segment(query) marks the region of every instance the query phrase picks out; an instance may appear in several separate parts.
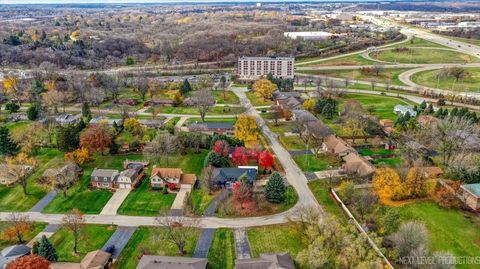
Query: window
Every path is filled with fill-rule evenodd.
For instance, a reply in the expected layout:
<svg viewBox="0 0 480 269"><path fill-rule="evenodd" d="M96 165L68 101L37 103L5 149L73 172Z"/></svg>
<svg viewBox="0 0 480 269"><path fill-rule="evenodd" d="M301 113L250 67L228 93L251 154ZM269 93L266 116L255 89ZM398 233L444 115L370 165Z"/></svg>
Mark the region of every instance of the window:
<svg viewBox="0 0 480 269"><path fill-rule="evenodd" d="M107 183L103 183L104 188L105 187L109 187L109 184Z"/></svg>

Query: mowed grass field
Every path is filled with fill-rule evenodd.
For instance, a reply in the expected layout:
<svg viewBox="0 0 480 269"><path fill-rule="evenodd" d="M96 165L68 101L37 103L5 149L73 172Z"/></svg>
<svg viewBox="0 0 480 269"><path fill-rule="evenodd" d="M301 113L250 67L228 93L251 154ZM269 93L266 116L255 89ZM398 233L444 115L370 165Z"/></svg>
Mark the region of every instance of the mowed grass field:
<svg viewBox="0 0 480 269"><path fill-rule="evenodd" d="M399 208L402 220L407 220L414 219L422 222L427 226L430 243L430 249L433 251L448 251L458 257L465 256L476 257L480 256L480 219L475 216L465 214L458 210L454 209L447 209L439 206L433 202L423 201L416 201L416 202ZM472 265L458 264L456 268L473 268Z"/></svg>
<svg viewBox="0 0 480 269"><path fill-rule="evenodd" d="M442 73L442 69L425 71L414 74L411 78L413 82L417 83L417 84L429 87L455 91L476 92L480 92L480 68L464 68L468 73L467 77L457 80L453 77L443 77L438 75Z"/></svg>
<svg viewBox="0 0 480 269"><path fill-rule="evenodd" d="M78 255L73 255L74 238L72 233L61 227L50 239L57 252L58 257L58 261L65 262L80 262L87 253L102 248L116 229L116 226L96 225L86 225L78 242Z"/></svg>
<svg viewBox="0 0 480 269"><path fill-rule="evenodd" d="M214 236L208 255L208 269L233 269L235 264L235 254L234 239L234 235L233 231L229 229L222 228L216 230Z"/></svg>
<svg viewBox="0 0 480 269"><path fill-rule="evenodd" d="M178 256L178 248L170 241L161 240L162 233L166 233L166 230L161 228L152 228L140 227L132 236L117 260L114 266L115 269L135 269L143 253L150 255L173 256ZM188 241L185 248L187 252L186 256L192 256L196 245L197 239L200 233L199 231L192 239Z"/></svg>
<svg viewBox="0 0 480 269"><path fill-rule="evenodd" d="M348 99L355 99L363 106L366 111L370 107L374 109L372 114L380 119L388 119L395 120L397 117L393 110L394 106L399 104L404 105L414 105L414 103L407 100L389 96L376 95L360 94L346 94L341 100L339 107L339 111L342 111L345 104Z"/></svg>
<svg viewBox="0 0 480 269"><path fill-rule="evenodd" d="M307 66L335 66L358 65L371 65L377 63L374 61L368 60L361 56L361 51L357 54L349 55L332 59L326 60L320 60L326 58L330 58L328 57L318 57L302 60L304 61L298 62L298 63L300 67ZM314 61L317 60L319 61L310 63L302 64L301 63L303 62Z"/></svg>
<svg viewBox="0 0 480 269"><path fill-rule="evenodd" d="M18 244L18 242L16 237L12 238L5 237L3 236L4 232L10 228L11 224L7 222L0 222L0 249L4 249L6 247L13 245ZM30 231L24 234L23 239L23 243L27 243L30 241L47 226L47 223L46 223L34 222L36 223L31 223L30 230Z"/></svg>
<svg viewBox="0 0 480 269"><path fill-rule="evenodd" d="M390 80L392 85L396 85L403 86L405 85L398 79L398 75L410 69L400 68L385 68L378 76L372 73L368 74L362 73L360 69L338 70L300 70L296 72L300 73L340 78L348 78L352 80L371 81L373 80L379 83L384 83Z"/></svg>
<svg viewBox="0 0 480 269"><path fill-rule="evenodd" d="M463 63L474 62L478 61L475 57L465 54L450 50L437 49L431 48L413 48L408 51L404 52L396 52L391 49L385 50L370 54L371 57L379 60L394 63L431 64L452 63Z"/></svg>

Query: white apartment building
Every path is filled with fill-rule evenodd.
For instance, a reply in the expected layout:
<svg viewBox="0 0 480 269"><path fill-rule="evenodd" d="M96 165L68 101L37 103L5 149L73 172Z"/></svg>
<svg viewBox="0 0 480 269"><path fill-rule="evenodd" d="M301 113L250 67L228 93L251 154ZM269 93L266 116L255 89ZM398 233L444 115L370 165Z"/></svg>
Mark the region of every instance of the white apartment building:
<svg viewBox="0 0 480 269"><path fill-rule="evenodd" d="M239 75L239 79L244 80L255 80L268 75L271 74L275 77L291 79L295 78L294 77L294 57L241 57L238 62L237 73Z"/></svg>

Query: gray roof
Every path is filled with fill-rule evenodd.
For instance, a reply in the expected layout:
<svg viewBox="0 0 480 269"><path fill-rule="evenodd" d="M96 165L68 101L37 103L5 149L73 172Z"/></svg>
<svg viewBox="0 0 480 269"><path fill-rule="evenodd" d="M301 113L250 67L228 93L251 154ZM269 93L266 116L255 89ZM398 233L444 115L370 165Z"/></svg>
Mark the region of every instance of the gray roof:
<svg viewBox="0 0 480 269"><path fill-rule="evenodd" d="M122 176L124 176L129 178L133 180L137 177L138 174L138 170L134 169L128 169L123 171L119 174Z"/></svg>
<svg viewBox="0 0 480 269"><path fill-rule="evenodd" d="M317 121L318 119L311 113L310 112L303 109L296 109L292 111L294 115L296 120L301 120L304 122L313 121Z"/></svg>
<svg viewBox="0 0 480 269"><path fill-rule="evenodd" d="M119 171L114 169L97 169L97 168L92 172L91 177L106 177L111 179L112 178L116 175L118 175Z"/></svg>
<svg viewBox="0 0 480 269"><path fill-rule="evenodd" d="M230 182L235 181L241 176L245 174L250 182L256 181L255 180L257 176L257 170L253 168L216 168L213 170L212 177L212 181L215 182L224 182L228 181Z"/></svg>
<svg viewBox="0 0 480 269"><path fill-rule="evenodd" d="M301 97L301 93L299 92L294 92L296 91L290 92L283 92L276 90L278 91L273 92L272 94L274 99L286 99L291 97L295 98L299 98Z"/></svg>
<svg viewBox="0 0 480 269"><path fill-rule="evenodd" d="M24 245L14 245L6 248L1 251L0 260L0 268L5 268L3 267L17 258L30 254L31 249L28 247Z"/></svg>
<svg viewBox="0 0 480 269"><path fill-rule="evenodd" d="M205 269L207 264L207 260L203 258L178 257L163 256L143 255L136 268L137 269Z"/></svg>
<svg viewBox="0 0 480 269"><path fill-rule="evenodd" d="M309 122L306 123L306 127L307 131L317 138L324 138L330 135L334 134L333 131L324 124L319 120L315 121Z"/></svg>
<svg viewBox="0 0 480 269"><path fill-rule="evenodd" d="M294 263L288 251L283 253L261 254L259 258L247 259L240 259L236 261L235 269L276 269L280 268L285 269L295 269Z"/></svg>

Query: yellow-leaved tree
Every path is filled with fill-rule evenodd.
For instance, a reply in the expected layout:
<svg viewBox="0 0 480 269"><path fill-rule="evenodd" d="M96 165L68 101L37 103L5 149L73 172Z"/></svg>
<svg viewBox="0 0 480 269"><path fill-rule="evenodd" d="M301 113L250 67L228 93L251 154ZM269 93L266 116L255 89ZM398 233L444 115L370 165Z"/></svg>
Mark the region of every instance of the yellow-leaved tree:
<svg viewBox="0 0 480 269"><path fill-rule="evenodd" d="M243 114L238 117L235 127L235 137L236 137L244 142L247 147L252 146L254 146L258 141L258 136L259 132L258 128L257 123L254 116L246 115L247 114Z"/></svg>
<svg viewBox="0 0 480 269"><path fill-rule="evenodd" d="M273 98L272 97L273 92L276 90L277 86L269 80L265 79L261 79L256 81L253 85L253 89L256 95L263 98L264 100L269 99Z"/></svg>
<svg viewBox="0 0 480 269"><path fill-rule="evenodd" d="M303 108L311 112L313 111L315 104L315 100L313 99L310 99L306 100L303 104Z"/></svg>
<svg viewBox="0 0 480 269"><path fill-rule="evenodd" d="M81 165L85 163L90 160L90 154L87 148L82 147L73 151L65 153L64 155L64 159L67 161L74 163L78 165Z"/></svg>
<svg viewBox="0 0 480 269"><path fill-rule="evenodd" d="M373 186L375 190L379 196L381 200L385 201L386 200L393 200L397 199L402 192L402 183L400 177L396 171L391 168L386 167L377 169L374 175L373 180Z"/></svg>
<svg viewBox="0 0 480 269"><path fill-rule="evenodd" d="M424 174L420 169L416 167L412 167L408 172L406 177L403 183L403 190L404 198L419 198L424 197L430 194L434 191L435 186L435 182L429 179L425 172Z"/></svg>

